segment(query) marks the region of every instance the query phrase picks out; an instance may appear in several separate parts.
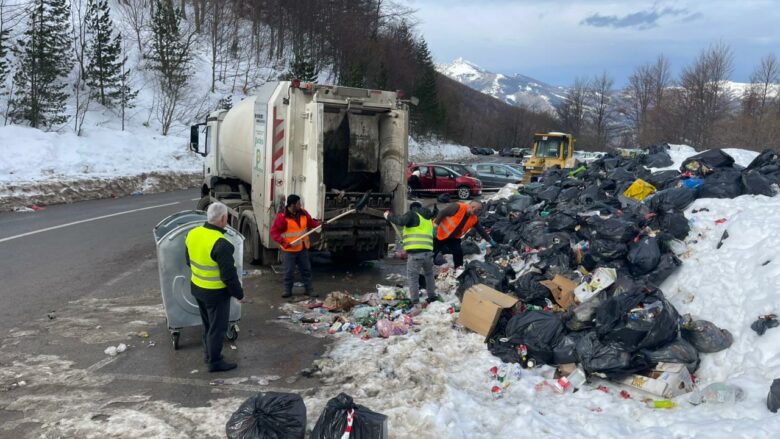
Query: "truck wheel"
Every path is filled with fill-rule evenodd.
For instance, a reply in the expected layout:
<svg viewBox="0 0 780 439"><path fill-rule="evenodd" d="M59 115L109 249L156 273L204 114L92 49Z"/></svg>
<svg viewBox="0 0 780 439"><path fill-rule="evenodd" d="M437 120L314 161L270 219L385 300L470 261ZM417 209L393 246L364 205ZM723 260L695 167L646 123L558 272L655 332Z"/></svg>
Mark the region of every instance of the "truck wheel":
<svg viewBox="0 0 780 439"><path fill-rule="evenodd" d="M470 188L467 186L461 186L457 188L457 195L460 200L466 200L470 198L471 192Z"/></svg>
<svg viewBox="0 0 780 439"><path fill-rule="evenodd" d="M208 207L211 203L210 195L206 195L201 198L198 202L196 206L196 210L199 210L206 211Z"/></svg>
<svg viewBox="0 0 780 439"><path fill-rule="evenodd" d="M256 232L252 226L253 224L249 221L244 221L244 222L241 228L241 233L244 237L243 254L244 262L251 265L259 265L261 262L254 252L254 245L257 240Z"/></svg>

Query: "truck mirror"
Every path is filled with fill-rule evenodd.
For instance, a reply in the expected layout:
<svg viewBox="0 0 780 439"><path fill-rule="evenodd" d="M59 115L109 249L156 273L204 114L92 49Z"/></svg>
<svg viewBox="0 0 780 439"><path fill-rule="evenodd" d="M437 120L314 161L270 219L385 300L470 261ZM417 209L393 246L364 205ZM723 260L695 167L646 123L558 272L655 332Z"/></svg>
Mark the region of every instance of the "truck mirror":
<svg viewBox="0 0 780 439"><path fill-rule="evenodd" d="M200 155L205 156L205 154L199 150L199 125L193 125L190 129L190 144L189 146L191 151L195 153Z"/></svg>

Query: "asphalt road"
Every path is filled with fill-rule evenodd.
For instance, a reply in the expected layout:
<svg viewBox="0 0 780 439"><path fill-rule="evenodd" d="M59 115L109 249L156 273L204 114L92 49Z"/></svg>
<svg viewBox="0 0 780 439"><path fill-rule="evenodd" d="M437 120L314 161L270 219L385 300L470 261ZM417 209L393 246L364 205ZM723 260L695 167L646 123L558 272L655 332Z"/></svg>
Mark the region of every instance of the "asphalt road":
<svg viewBox="0 0 780 439"><path fill-rule="evenodd" d="M58 308L62 303L85 297L112 297L121 290L114 287L123 280L142 288L152 288L159 285L154 268L150 271L148 261L154 258L155 248L151 230L161 219L175 212L194 208L197 189L161 194L115 199L87 201L73 204L51 206L43 211L32 213L0 213L0 275L0 298L3 303L14 305L0 307L0 335L26 320L33 319Z"/></svg>
<svg viewBox="0 0 780 439"><path fill-rule="evenodd" d="M162 308L155 246L151 229L161 220L172 213L193 209L199 194L195 190L51 206L37 213L0 213L0 433L0 437L28 438L49 437L88 437L92 430L105 431L127 413L140 413L154 419L153 424L170 426L186 437L223 437L224 429L218 434L204 434L197 422L181 422L181 406L207 410L218 398L229 398L230 407L220 413L232 412L245 398L263 390L294 391L306 395L322 387L318 379L301 373L327 350L330 339L313 336L280 323L282 276L267 267L244 267L249 271L243 281L247 302L243 306L238 340L226 344L222 354L240 364L236 370L221 374L208 374L203 363L199 326L182 330L179 350L174 351ZM314 286L323 298L329 291L370 291L389 274L404 271L403 261L389 261L350 267L336 267L325 259L314 265ZM117 356L106 356L104 349L125 342L127 351Z"/></svg>

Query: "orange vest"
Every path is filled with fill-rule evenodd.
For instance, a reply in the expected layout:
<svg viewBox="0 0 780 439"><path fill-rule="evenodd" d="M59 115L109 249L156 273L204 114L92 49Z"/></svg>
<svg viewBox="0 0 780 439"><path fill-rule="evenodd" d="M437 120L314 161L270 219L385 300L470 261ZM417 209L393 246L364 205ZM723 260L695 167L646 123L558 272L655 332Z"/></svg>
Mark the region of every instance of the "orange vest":
<svg viewBox="0 0 780 439"><path fill-rule="evenodd" d="M464 221L464 217L468 216L468 217L460 232L456 237L458 239L462 238L478 221L478 218L474 215L470 215L467 213L468 207L468 203L458 203L459 209L454 215L444 218L438 227L436 236L438 240L444 240L450 237L457 227L460 224Z"/></svg>
<svg viewBox="0 0 780 439"><path fill-rule="evenodd" d="M304 214L300 214L300 224L291 218L286 218L287 224L287 229L281 236L284 242L289 244L307 232L307 218ZM308 236L287 248L282 247L282 250L288 252L299 252L310 247L310 241Z"/></svg>

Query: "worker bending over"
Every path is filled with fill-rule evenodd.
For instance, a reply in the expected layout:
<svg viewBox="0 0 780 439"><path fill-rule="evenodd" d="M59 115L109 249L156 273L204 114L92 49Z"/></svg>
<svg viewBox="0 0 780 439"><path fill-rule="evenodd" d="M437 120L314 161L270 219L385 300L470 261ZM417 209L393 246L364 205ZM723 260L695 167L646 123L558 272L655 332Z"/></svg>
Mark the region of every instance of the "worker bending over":
<svg viewBox="0 0 780 439"><path fill-rule="evenodd" d="M473 228L492 246L496 246L495 242L485 231L479 224L478 216L482 208L482 203L478 201L473 201L469 202L459 202L448 206L440 211L435 221L436 227L436 237L434 245L434 256L440 253L449 253L453 255L454 267L460 267L463 265L463 251L461 245L462 238Z"/></svg>

